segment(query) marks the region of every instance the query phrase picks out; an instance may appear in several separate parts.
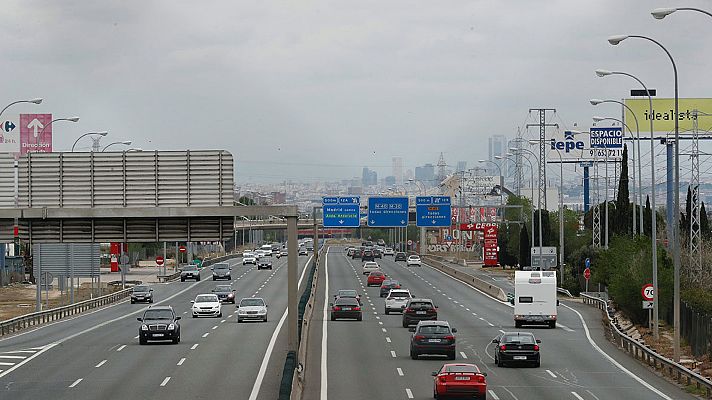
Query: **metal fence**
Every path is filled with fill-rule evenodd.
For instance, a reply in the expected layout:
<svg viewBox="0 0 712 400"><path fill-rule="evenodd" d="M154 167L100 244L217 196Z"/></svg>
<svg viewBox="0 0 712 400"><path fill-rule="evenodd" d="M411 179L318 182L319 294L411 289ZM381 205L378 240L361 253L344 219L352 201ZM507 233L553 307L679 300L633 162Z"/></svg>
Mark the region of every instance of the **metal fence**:
<svg viewBox="0 0 712 400"><path fill-rule="evenodd" d="M712 318L708 315L697 312L689 305L685 302L681 302L680 307L680 334L690 346L694 356L701 356L707 354L712 354ZM671 307L665 315L665 319L668 324L673 325L673 311Z"/></svg>
<svg viewBox="0 0 712 400"><path fill-rule="evenodd" d="M694 372L682 365L662 356L643 343L635 340L621 331L621 330L611 316L607 301L598 298L584 294L580 295L585 303L594 306L604 311L610 328L608 331L609 338L627 353L663 374L683 385L694 388L704 394L704 397L708 399L712 398L712 381Z"/></svg>

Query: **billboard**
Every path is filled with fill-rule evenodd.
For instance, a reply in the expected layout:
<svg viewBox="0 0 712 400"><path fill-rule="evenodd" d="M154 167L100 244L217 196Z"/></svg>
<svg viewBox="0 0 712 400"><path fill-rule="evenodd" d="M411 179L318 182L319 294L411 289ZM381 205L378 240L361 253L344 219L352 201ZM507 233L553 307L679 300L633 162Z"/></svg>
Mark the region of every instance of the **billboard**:
<svg viewBox="0 0 712 400"><path fill-rule="evenodd" d="M5 153L11 153L14 155L23 155L32 152L52 152L52 114L16 114L0 118L0 152Z"/></svg>
<svg viewBox="0 0 712 400"><path fill-rule="evenodd" d="M623 149L623 133L621 127L592 127L589 132L576 132L566 131L553 133L550 135L548 145L547 162L552 163L557 163L561 160L571 162L594 161L603 162L606 158L609 160L617 160L622 157Z"/></svg>
<svg viewBox="0 0 712 400"><path fill-rule="evenodd" d="M468 193L476 195L487 195L491 194L495 186L501 185L501 176L481 176L472 174L464 179L462 183L462 190Z"/></svg>
<svg viewBox="0 0 712 400"><path fill-rule="evenodd" d="M653 98L653 112L651 113L649 109L649 102L648 98L637 98L633 99L625 99L624 103L633 110L638 121L641 133L649 129L649 122L652 117L653 121L653 128L655 132L662 132L666 133L674 131L674 98ZM679 122L679 128L680 132L693 130L693 111L697 110L701 113L712 114L712 98L682 98L678 100ZM700 115L699 120L699 126L700 130L707 131L712 127L712 116L706 116ZM626 110L625 115L626 122L633 130L634 118L630 111Z"/></svg>

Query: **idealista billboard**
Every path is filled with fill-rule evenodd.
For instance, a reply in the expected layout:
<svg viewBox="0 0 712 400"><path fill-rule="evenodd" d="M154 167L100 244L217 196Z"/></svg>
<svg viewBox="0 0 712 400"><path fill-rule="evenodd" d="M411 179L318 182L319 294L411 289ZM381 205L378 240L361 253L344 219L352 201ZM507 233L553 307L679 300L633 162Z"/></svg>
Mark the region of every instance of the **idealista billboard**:
<svg viewBox="0 0 712 400"><path fill-rule="evenodd" d="M547 162L556 163L561 160L570 162L589 161L603 162L607 160L616 160L621 159L624 145L623 134L621 127L592 127L589 132L578 132L566 131L554 133L550 135L547 145L548 150L547 157Z"/></svg>
<svg viewBox="0 0 712 400"><path fill-rule="evenodd" d="M653 130L656 132L673 132L675 128L674 109L674 98L653 98L653 112L650 112L649 98L644 98L625 99L624 103L633 110L637 119L641 133L649 131L649 122L652 117L653 123ZM694 109L700 113L698 120L699 129L704 131L709 130L712 126L712 116L704 116L703 113L712 114L712 98L680 98L678 104L679 128L680 132L689 131L693 129ZM625 116L626 123L634 130L634 118L630 111L626 109Z"/></svg>

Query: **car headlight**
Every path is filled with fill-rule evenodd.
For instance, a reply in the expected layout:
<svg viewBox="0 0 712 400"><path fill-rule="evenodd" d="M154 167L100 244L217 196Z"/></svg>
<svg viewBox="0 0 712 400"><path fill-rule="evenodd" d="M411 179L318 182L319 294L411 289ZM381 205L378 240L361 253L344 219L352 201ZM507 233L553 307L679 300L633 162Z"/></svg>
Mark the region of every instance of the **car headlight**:
<svg viewBox="0 0 712 400"><path fill-rule="evenodd" d="M258 314L266 314L267 310L266 312L266 309L263 309L259 311Z"/></svg>
<svg viewBox="0 0 712 400"><path fill-rule="evenodd" d="M175 329L175 325L172 323L168 325L167 329L169 330L173 330Z"/></svg>
<svg viewBox="0 0 712 400"><path fill-rule="evenodd" d="M239 310L239 314L242 315L248 314L247 313L247 311Z"/></svg>
<svg viewBox="0 0 712 400"><path fill-rule="evenodd" d="M229 293L227 297L229 298L233 298L234 297L234 293Z"/></svg>
<svg viewBox="0 0 712 400"><path fill-rule="evenodd" d="M144 324L142 326L141 324L141 329L142 331L146 331L148 330L148 326Z"/></svg>

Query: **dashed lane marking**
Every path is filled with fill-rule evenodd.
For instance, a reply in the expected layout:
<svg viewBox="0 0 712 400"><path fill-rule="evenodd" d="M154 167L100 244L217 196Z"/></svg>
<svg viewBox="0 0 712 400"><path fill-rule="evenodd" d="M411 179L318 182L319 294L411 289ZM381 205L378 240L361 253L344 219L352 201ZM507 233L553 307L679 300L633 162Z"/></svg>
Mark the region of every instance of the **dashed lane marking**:
<svg viewBox="0 0 712 400"><path fill-rule="evenodd" d="M397 369L397 372L399 376L404 376L403 370L399 367L395 368Z"/></svg>
<svg viewBox="0 0 712 400"><path fill-rule="evenodd" d="M411 399L415 398L414 397L412 393L411 389L407 388L405 390L408 398Z"/></svg>
<svg viewBox="0 0 712 400"><path fill-rule="evenodd" d="M189 349L194 350L200 345L197 343L195 344Z"/></svg>
<svg viewBox="0 0 712 400"><path fill-rule="evenodd" d="M70 385L67 387L72 388L73 388L77 386L83 379L84 378L79 378Z"/></svg>
<svg viewBox="0 0 712 400"><path fill-rule="evenodd" d="M462 350L460 353L460 355L461 355L463 359L467 359L468 358L466 354L466 352L465 354Z"/></svg>
<svg viewBox="0 0 712 400"><path fill-rule="evenodd" d="M178 361L177 365L179 366L183 365L184 361L185 363L186 358L182 358Z"/></svg>
<svg viewBox="0 0 712 400"><path fill-rule="evenodd" d="M391 350L390 353L393 358L396 358L397 356L395 351Z"/></svg>
<svg viewBox="0 0 712 400"><path fill-rule="evenodd" d="M119 347L119 349L118 347L116 351L119 352L128 346L124 345L123 345Z"/></svg>
<svg viewBox="0 0 712 400"><path fill-rule="evenodd" d="M171 377L169 377L171 376L167 377L161 382L160 386L162 387L166 386L166 384L170 381Z"/></svg>
<svg viewBox="0 0 712 400"><path fill-rule="evenodd" d="M98 368L104 365L108 360L104 359L106 360L103 360L96 365L95 368Z"/></svg>

